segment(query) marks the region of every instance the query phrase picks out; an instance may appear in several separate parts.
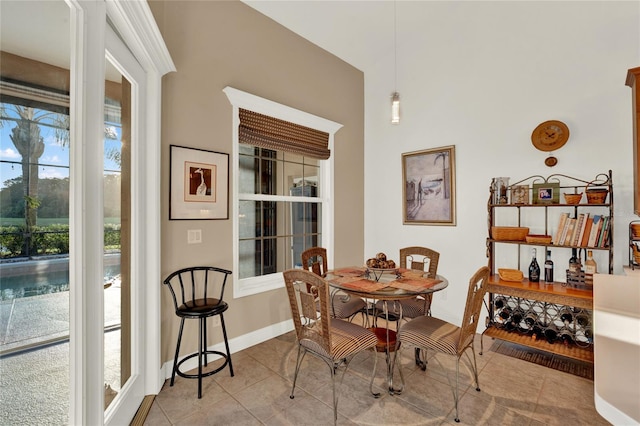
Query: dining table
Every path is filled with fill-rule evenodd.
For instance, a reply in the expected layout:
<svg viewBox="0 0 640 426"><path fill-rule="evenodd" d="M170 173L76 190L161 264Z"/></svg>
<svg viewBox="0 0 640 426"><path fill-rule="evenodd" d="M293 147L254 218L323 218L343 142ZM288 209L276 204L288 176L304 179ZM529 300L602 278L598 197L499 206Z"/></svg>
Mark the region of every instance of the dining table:
<svg viewBox="0 0 640 426"><path fill-rule="evenodd" d="M445 289L448 285L448 280L443 276L429 277L426 271L402 268L383 269L353 266L349 266L327 271L325 278L334 292L341 291L350 296L360 297L371 303L366 311L367 317L365 325L375 333L378 338L378 344L375 349L379 352L385 352L387 369L386 376L389 394L400 394L405 386L401 368L398 369L401 383L399 388L394 385L394 371L400 342L396 340L402 318L402 309L401 304L397 304L396 330L389 328L390 319L388 303L430 294ZM386 321L385 327L377 327L377 318L380 314ZM383 313L376 312L376 301L383 301ZM369 322L368 317L369 313L373 315L374 321Z"/></svg>

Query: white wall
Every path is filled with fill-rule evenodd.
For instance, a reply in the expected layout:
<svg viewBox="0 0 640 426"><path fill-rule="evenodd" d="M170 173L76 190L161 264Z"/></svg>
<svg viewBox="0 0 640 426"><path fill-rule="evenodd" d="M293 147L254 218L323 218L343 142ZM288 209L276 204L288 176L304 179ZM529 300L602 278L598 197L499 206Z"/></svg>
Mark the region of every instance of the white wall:
<svg viewBox="0 0 640 426"><path fill-rule="evenodd" d="M614 273L620 273L627 262L627 225L633 218L631 89L624 85L627 69L640 66L640 2L397 2L398 60L397 87L402 99L402 120L399 126L390 125L390 95L394 89L393 52L383 51L376 67L365 70L365 259L382 250L396 261L399 247L424 244L441 252L439 271L450 280L450 288L433 298L434 314L457 324L461 319L469 277L486 262L487 212L486 205L491 177L510 176L513 182L532 175L566 174L589 180L599 173L612 169L615 194ZM457 227L402 225L402 153L455 144L457 177ZM562 149L554 153L559 161L553 169L543 165L547 154L536 150L531 144L530 135L536 124L550 119L560 119L570 127L571 137ZM565 269L565 258L558 254L556 269Z"/></svg>

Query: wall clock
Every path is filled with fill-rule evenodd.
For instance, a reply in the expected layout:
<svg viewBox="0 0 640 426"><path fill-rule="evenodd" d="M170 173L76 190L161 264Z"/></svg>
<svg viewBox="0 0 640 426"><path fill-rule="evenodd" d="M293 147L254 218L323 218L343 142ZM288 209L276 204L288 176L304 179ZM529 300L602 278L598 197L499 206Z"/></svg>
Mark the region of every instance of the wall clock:
<svg viewBox="0 0 640 426"><path fill-rule="evenodd" d="M531 137L532 143L534 147L541 151L548 152L556 150L565 145L569 138L569 130L566 124L557 120L549 120L538 125L533 131ZM557 164L557 159L551 155L544 161L547 166L552 167Z"/></svg>
<svg viewBox="0 0 640 426"><path fill-rule="evenodd" d="M569 130L566 124L557 120L549 120L551 121L546 121L538 125L533 132L531 138L533 145L539 150L547 152L561 148L569 140Z"/></svg>

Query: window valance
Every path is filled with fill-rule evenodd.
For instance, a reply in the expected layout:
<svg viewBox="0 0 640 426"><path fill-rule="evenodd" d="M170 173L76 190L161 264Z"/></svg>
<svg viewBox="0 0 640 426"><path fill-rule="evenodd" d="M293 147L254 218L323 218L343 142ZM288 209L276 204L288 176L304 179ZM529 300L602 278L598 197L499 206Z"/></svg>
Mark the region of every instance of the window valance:
<svg viewBox="0 0 640 426"><path fill-rule="evenodd" d="M239 113L240 122L239 131L239 142L269 149L287 151L310 157L321 159L327 159L331 156L328 147L329 133L296 124L252 111L240 108Z"/></svg>

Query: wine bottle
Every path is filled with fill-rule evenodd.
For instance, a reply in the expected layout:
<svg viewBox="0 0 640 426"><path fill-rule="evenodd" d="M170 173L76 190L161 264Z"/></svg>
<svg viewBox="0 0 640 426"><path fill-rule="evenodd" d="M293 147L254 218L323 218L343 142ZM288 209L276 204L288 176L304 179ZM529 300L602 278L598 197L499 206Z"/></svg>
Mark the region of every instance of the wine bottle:
<svg viewBox="0 0 640 426"><path fill-rule="evenodd" d="M539 282L540 274L540 268L537 261L536 256L536 250L534 247L532 250L532 258L531 262L529 266L529 277L528 277L530 282Z"/></svg>
<svg viewBox="0 0 640 426"><path fill-rule="evenodd" d="M560 317L561 321L565 324L569 324L574 321L573 320L573 314L569 308L565 307L561 309L560 313Z"/></svg>
<svg viewBox="0 0 640 426"><path fill-rule="evenodd" d="M512 324L512 328L519 331L523 331L527 329L525 327L521 327L521 323L523 319L524 315L524 311L520 308L516 307L513 311L511 315L510 322Z"/></svg>
<svg viewBox="0 0 640 426"><path fill-rule="evenodd" d="M533 327L538 321L538 315L534 312L528 312L524 318L524 319L525 324L530 328L528 329L533 329Z"/></svg>
<svg viewBox="0 0 640 426"><path fill-rule="evenodd" d="M563 329L562 328L559 335L560 339L565 346L569 346L573 344L574 342L574 338L572 334L569 330Z"/></svg>
<svg viewBox="0 0 640 426"><path fill-rule="evenodd" d="M504 307L499 313L499 317L504 321L502 322L507 322L511 315L511 308L507 307Z"/></svg>
<svg viewBox="0 0 640 426"><path fill-rule="evenodd" d="M551 323L544 330L544 336L548 343L553 344L556 340L558 336L559 332L555 324Z"/></svg>
<svg viewBox="0 0 640 426"><path fill-rule="evenodd" d="M545 268L545 278L544 278L546 283L552 283L554 280L554 264L552 260L551 259L551 251L547 249L546 253Z"/></svg>
<svg viewBox="0 0 640 426"><path fill-rule="evenodd" d="M581 271L582 270L582 266L580 261L577 255L577 250L576 248L572 248L572 255L570 259L569 260L569 271L572 272L576 273Z"/></svg>
<svg viewBox="0 0 640 426"><path fill-rule="evenodd" d="M591 328L585 328L584 332L584 336L588 339L589 343L592 343L593 341L593 332Z"/></svg>
<svg viewBox="0 0 640 426"><path fill-rule="evenodd" d="M533 340L538 340L542 338L543 336L543 331L542 327L538 324L534 324L531 329L532 333L532 336L531 336Z"/></svg>
<svg viewBox="0 0 640 426"><path fill-rule="evenodd" d="M585 262L585 273L588 274L596 274L597 272L597 265L594 259L593 258L593 254L592 250L588 250L587 253L587 258Z"/></svg>
<svg viewBox="0 0 640 426"><path fill-rule="evenodd" d="M494 300L494 307L497 309L501 309L506 305L506 301L504 297L496 297Z"/></svg>
<svg viewBox="0 0 640 426"><path fill-rule="evenodd" d="M586 315L582 313L576 315L576 320L579 325L583 327L586 327L588 324L589 326L589 317Z"/></svg>

